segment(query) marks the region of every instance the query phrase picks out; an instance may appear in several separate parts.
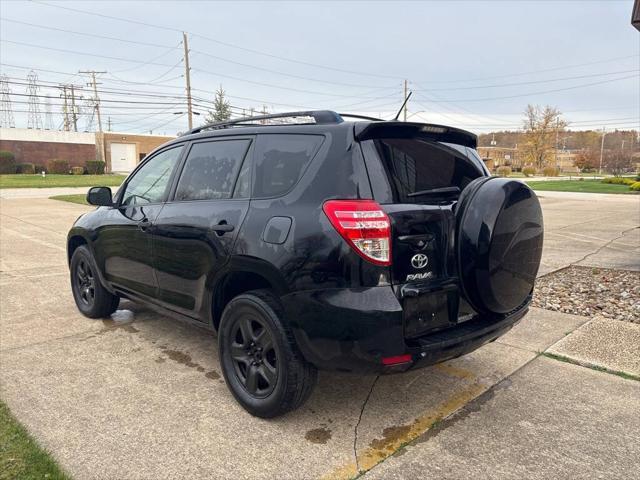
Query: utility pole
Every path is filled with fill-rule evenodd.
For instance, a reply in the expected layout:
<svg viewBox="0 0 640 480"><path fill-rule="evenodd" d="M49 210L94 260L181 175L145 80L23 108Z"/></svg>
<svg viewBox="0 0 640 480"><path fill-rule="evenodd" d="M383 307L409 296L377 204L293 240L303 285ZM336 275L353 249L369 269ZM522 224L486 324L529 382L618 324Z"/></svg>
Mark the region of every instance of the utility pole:
<svg viewBox="0 0 640 480"><path fill-rule="evenodd" d="M111 129L111 119L109 115L108 120L108 130L110 133Z"/></svg>
<svg viewBox="0 0 640 480"><path fill-rule="evenodd" d="M188 40L186 32L183 32L183 40L184 54L185 70L186 90L187 102L188 124L189 129L193 129L193 117L192 104L191 89L190 76L189 55Z"/></svg>
<svg viewBox="0 0 640 480"><path fill-rule="evenodd" d="M406 79L404 81L404 98L405 104L404 106L403 119L405 123L407 120L407 103L408 97L407 99L408 91L408 83Z"/></svg>
<svg viewBox="0 0 640 480"><path fill-rule="evenodd" d="M88 71L79 71L79 73L84 74L89 74L91 77L91 82L86 84L88 86L92 86L94 94L93 103L93 108L96 115L97 116L99 132L102 132L102 126L100 110L100 103L97 88L96 75L101 74L108 73L105 71L97 71L92 70Z"/></svg>
<svg viewBox="0 0 640 480"><path fill-rule="evenodd" d="M48 97L45 101L45 118L44 129L47 130L53 130L54 128L52 114L52 107L51 102L49 98Z"/></svg>
<svg viewBox="0 0 640 480"><path fill-rule="evenodd" d="M74 131L77 132L77 121L78 117L76 108L75 97L75 87L72 83L69 87L71 92L71 118L73 123Z"/></svg>
<svg viewBox="0 0 640 480"><path fill-rule="evenodd" d="M602 130L601 148L600 152L600 156L599 173L601 176L602 172L603 155L604 147L605 131L605 127L603 127Z"/></svg>
<svg viewBox="0 0 640 480"><path fill-rule="evenodd" d="M556 129L555 152L555 165L557 169L558 167L558 157L559 137L559 118L556 118Z"/></svg>
<svg viewBox="0 0 640 480"><path fill-rule="evenodd" d="M61 95L63 99L64 103L63 104L63 108L64 122L63 121L64 128L63 126L64 131L69 131L70 129L69 110L68 106L68 102L67 85L62 85L61 87L63 91Z"/></svg>

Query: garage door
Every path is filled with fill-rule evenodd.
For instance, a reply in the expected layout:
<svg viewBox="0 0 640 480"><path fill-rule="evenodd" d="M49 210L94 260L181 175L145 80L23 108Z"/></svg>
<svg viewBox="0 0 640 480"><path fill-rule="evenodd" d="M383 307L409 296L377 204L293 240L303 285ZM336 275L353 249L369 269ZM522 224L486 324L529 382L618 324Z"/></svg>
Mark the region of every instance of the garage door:
<svg viewBox="0 0 640 480"><path fill-rule="evenodd" d="M115 143L111 143L111 171L115 173L129 173L136 167L136 144Z"/></svg>

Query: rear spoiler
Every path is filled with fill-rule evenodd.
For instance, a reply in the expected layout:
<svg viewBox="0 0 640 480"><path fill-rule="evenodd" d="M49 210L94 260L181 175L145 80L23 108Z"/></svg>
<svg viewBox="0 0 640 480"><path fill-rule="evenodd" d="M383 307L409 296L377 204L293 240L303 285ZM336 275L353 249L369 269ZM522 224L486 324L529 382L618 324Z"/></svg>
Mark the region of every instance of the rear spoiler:
<svg viewBox="0 0 640 480"><path fill-rule="evenodd" d="M477 136L467 131L451 127L431 124L394 121L370 122L369 123L359 122L354 124L356 140L364 140L378 138L422 138L435 141L451 143L476 149L477 145Z"/></svg>

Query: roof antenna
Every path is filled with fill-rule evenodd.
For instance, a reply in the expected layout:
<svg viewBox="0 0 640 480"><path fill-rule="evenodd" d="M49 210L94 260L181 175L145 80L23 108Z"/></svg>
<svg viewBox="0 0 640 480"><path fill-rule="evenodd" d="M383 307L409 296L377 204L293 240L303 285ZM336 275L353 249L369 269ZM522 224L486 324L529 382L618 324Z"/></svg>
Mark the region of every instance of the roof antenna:
<svg viewBox="0 0 640 480"><path fill-rule="evenodd" d="M408 95L406 97L402 105L393 120L396 121L398 120L400 114L404 108L412 94L412 91L410 91Z"/></svg>

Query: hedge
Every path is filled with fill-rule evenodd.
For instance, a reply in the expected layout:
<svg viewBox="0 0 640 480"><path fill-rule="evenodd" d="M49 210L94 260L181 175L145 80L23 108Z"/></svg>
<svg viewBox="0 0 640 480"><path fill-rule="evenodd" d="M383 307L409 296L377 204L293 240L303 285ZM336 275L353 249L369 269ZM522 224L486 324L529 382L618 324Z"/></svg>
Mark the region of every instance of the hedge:
<svg viewBox="0 0 640 480"><path fill-rule="evenodd" d="M68 161L64 160L60 160L56 159L51 161L50 164L49 172L53 174L69 174L70 170L70 166Z"/></svg>
<svg viewBox="0 0 640 480"><path fill-rule="evenodd" d="M16 173L16 168L15 157L12 152L4 151L0 151L0 174L12 174Z"/></svg>
<svg viewBox="0 0 640 480"><path fill-rule="evenodd" d="M558 176L560 172L558 168L553 166L547 166L542 169L542 171L543 175L549 177L554 177Z"/></svg>
<svg viewBox="0 0 640 480"><path fill-rule="evenodd" d="M32 163L21 163L16 165L16 169L15 173L20 174L33 174L35 173L34 164Z"/></svg>
<svg viewBox="0 0 640 480"><path fill-rule="evenodd" d="M511 167L507 166L499 166L496 171L499 177L508 177L511 175L512 171Z"/></svg>
<svg viewBox="0 0 640 480"><path fill-rule="evenodd" d="M34 170L36 174L40 174L44 171L46 173L48 173L48 168L44 165L39 164L35 164L34 166Z"/></svg>
<svg viewBox="0 0 640 480"><path fill-rule="evenodd" d="M100 175L105 173L105 162L103 161L95 160L91 160L86 162L86 167L88 174L97 175L95 174Z"/></svg>

